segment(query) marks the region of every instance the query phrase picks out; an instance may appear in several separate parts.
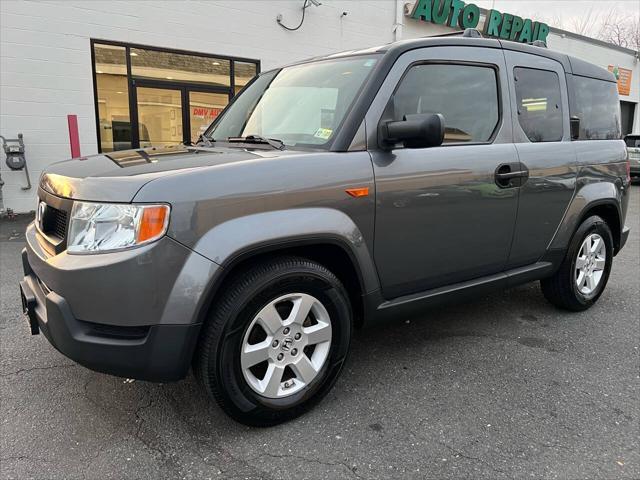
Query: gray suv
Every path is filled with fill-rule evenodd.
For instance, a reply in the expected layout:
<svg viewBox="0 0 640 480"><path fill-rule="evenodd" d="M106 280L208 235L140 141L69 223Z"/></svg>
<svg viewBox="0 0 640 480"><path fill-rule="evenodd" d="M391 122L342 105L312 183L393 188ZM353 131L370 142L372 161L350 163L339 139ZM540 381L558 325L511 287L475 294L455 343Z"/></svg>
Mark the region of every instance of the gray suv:
<svg viewBox="0 0 640 480"><path fill-rule="evenodd" d="M625 223L630 181L626 145L620 138L620 114L615 79L606 69L538 47L485 38L445 37L404 41L381 47L327 56L262 73L241 92L194 145L123 151L56 163L41 176L36 220L27 228L21 294L33 334L41 331L58 351L90 369L126 377L163 382L184 379L191 366L206 390L232 418L246 424L267 426L293 418L317 403L331 388L343 367L355 327L415 314L432 305L540 280L544 297L562 309L577 311L590 307L603 292L615 257L630 233Z"/></svg>

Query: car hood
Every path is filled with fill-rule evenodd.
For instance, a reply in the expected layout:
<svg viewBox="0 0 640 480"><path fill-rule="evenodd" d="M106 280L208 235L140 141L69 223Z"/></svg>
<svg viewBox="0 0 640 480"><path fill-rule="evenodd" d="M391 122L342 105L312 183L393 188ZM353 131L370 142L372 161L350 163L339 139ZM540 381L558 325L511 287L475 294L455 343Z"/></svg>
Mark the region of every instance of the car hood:
<svg viewBox="0 0 640 480"><path fill-rule="evenodd" d="M213 147L211 148L176 145L170 146L113 152L54 163L44 172L40 180L40 187L52 194L62 197L92 201L121 202L130 202L138 191L147 183L155 179L187 170L210 168L220 165L237 162L254 161L294 154L291 150L284 151L261 149Z"/></svg>

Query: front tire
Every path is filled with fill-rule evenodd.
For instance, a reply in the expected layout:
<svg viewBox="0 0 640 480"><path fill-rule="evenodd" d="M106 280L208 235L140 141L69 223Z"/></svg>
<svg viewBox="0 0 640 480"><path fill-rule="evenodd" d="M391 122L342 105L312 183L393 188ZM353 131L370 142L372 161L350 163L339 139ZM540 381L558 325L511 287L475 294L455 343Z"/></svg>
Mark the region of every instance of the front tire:
<svg viewBox="0 0 640 480"><path fill-rule="evenodd" d="M608 280L612 265L613 253L613 240L611 231L606 222L600 216L591 216L583 222L573 236L565 258L559 269L552 277L541 280L542 291L546 299L557 307L572 311L582 311L591 307L598 299L603 292Z"/></svg>
<svg viewBox="0 0 640 480"><path fill-rule="evenodd" d="M195 360L196 375L209 393L226 413L240 423L253 426L271 426L296 417L311 408L327 394L337 379L348 352L352 329L352 315L347 293L338 278L322 265L306 259L294 257L283 257L260 263L236 275L230 282L217 302L212 307L210 316L204 327Z"/></svg>

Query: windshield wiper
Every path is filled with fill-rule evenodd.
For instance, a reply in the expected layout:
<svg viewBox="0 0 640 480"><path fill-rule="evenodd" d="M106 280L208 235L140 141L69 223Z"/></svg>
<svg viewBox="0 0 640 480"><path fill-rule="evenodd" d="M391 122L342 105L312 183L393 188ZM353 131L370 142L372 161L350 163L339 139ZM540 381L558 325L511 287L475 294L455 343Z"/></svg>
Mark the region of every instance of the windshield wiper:
<svg viewBox="0 0 640 480"><path fill-rule="evenodd" d="M198 145L199 143L203 143L205 147L213 147L215 142L215 141L206 136L205 133L201 133L196 142L195 141L195 145Z"/></svg>
<svg viewBox="0 0 640 480"><path fill-rule="evenodd" d="M282 150L286 147L283 141L278 139L267 138L257 135L249 135L244 137L228 137L226 142L233 143L246 143L263 144L267 144L278 150Z"/></svg>

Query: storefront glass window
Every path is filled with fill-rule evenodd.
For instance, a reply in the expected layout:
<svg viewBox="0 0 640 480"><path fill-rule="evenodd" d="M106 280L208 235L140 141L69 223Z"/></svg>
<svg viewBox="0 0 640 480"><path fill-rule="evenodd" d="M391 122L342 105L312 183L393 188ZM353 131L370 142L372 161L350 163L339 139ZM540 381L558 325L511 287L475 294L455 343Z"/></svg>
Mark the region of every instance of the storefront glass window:
<svg viewBox="0 0 640 480"><path fill-rule="evenodd" d="M195 143L200 136L220 113L228 103L228 95L224 94L191 91L189 94L189 108L191 135L191 142Z"/></svg>
<svg viewBox="0 0 640 480"><path fill-rule="evenodd" d="M95 109L99 151L104 152L195 142L227 105L230 99L258 73L260 64L258 60L235 58L128 44L103 40L92 40L94 64Z"/></svg>
<svg viewBox="0 0 640 480"><path fill-rule="evenodd" d="M257 67L255 63L252 63L235 61L234 65L235 95L257 74Z"/></svg>
<svg viewBox="0 0 640 480"><path fill-rule="evenodd" d="M128 86L126 64L126 52L124 47L95 44L94 49L97 97L101 151L107 152L132 148L131 139L131 125L130 120Z"/></svg>
<svg viewBox="0 0 640 480"><path fill-rule="evenodd" d="M131 48L131 54L132 75L137 77L150 78L172 81L176 81L224 86L230 86L230 60L199 56L135 48Z"/></svg>
<svg viewBox="0 0 640 480"><path fill-rule="evenodd" d="M183 139L181 90L139 87L137 91L137 100L140 147L175 145L181 143Z"/></svg>

